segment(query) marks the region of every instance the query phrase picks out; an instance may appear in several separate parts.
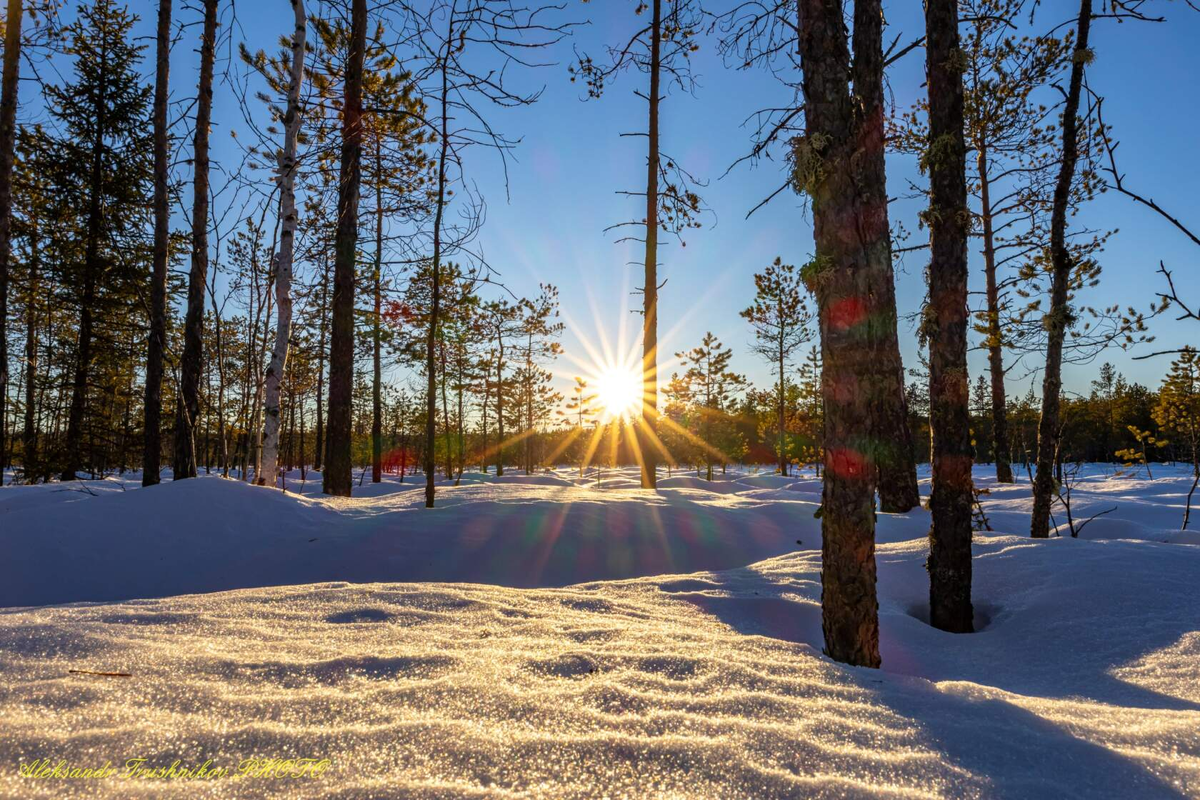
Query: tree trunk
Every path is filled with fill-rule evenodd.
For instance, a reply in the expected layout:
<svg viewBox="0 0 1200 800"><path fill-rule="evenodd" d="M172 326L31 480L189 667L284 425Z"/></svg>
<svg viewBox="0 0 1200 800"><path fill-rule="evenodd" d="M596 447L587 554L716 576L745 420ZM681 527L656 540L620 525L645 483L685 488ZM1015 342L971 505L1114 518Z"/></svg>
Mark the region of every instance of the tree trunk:
<svg viewBox="0 0 1200 800"><path fill-rule="evenodd" d="M930 550L927 566L930 576L930 622L936 628L957 633L972 632L971 562L973 483L967 364L967 301L969 220L966 197L963 88L962 75L953 62L959 46L957 0L926 0L926 62L929 103L929 146L936 156L930 160L930 234L929 301L924 323L929 345L930 376L929 382L932 471Z"/></svg>
<svg viewBox="0 0 1200 800"><path fill-rule="evenodd" d="M323 267L321 287L320 315L318 339L318 356L315 429L314 433L315 449L313 470L322 470L324 449L324 411L326 346L327 326L327 309L329 274L329 264L327 252L323 256Z"/></svg>
<svg viewBox="0 0 1200 800"><path fill-rule="evenodd" d="M865 218L862 246L872 285L868 298L871 320L864 320L878 339L875 356L879 368L870 392L874 398L873 431L880 511L900 514L920 505L913 443L909 425L903 366L898 344L895 284L888 219L885 160L884 101L882 74L882 12L879 0L855 0L853 39L854 60L852 65L854 93L859 109L857 117L860 165L849 167L861 171L855 180L861 193L860 212Z"/></svg>
<svg viewBox="0 0 1200 800"><path fill-rule="evenodd" d="M778 361L779 379L778 389L779 393L778 420L778 458L780 475L787 477L788 473L788 461L785 450L786 403L785 396L786 388L785 365L786 358L784 337L782 329L780 332Z"/></svg>
<svg viewBox="0 0 1200 800"><path fill-rule="evenodd" d="M502 477L504 473L504 406L503 402L504 394L503 376L504 354L502 337L498 337L499 357L497 363L497 389L496 394L497 416L497 477Z"/></svg>
<svg viewBox="0 0 1200 800"><path fill-rule="evenodd" d="M161 427L163 366L166 337L166 307L170 211L169 204L168 123L167 116L172 0L160 0L157 32L155 93L153 109L154 149L154 228L153 261L150 292L150 329L147 344L147 361L144 392L143 486L157 485L160 479L162 441Z"/></svg>
<svg viewBox="0 0 1200 800"><path fill-rule="evenodd" d="M446 203L447 169L449 155L448 122L450 92L449 79L449 61L454 43L454 17L452 13L449 17L447 34L444 44L446 52L441 54L440 71L441 75L439 144L437 197L433 233L433 241L430 314L426 342L426 420L424 466L426 475L425 504L428 508L434 507L435 496L436 418L437 373L436 366L436 349L440 309L440 272L442 253L442 228Z"/></svg>
<svg viewBox="0 0 1200 800"><path fill-rule="evenodd" d="M1081 0L1077 29L1076 43L1062 119L1063 154L1052 203L1050 243L1052 276L1050 306L1046 317L1047 351L1042 391L1042 411L1038 429L1038 445L1030 535L1035 538L1049 538L1049 519L1055 488L1054 468L1060 436L1060 404L1062 353L1066 330L1071 312L1069 304L1069 282L1073 264L1065 239L1066 218L1078 155L1077 117L1082 89L1083 72L1088 58L1088 45L1093 0Z"/></svg>
<svg viewBox="0 0 1200 800"><path fill-rule="evenodd" d="M639 430L642 442L640 448L641 476L641 488L656 489L657 450L660 446L657 433L657 289L657 250L660 154L659 149L659 117L662 23L662 0L653 0L653 18L651 24L650 88L647 98L649 107L645 245L643 306L643 392Z"/></svg>
<svg viewBox="0 0 1200 800"><path fill-rule="evenodd" d="M877 449L863 444L882 429L877 420L883 403L871 395L884 395L887 381L898 379L886 357L894 336L894 320L883 285L890 275L885 191L882 186L882 109L878 102L866 104L870 112L864 120L856 117L857 98L850 96L849 55L840 0L799 0L799 42L806 116L806 144L823 165L803 187L811 198L816 256L806 279L817 298L823 360L822 391L825 413L825 470L822 507L822 619L826 653L836 660L871 668L880 666L874 546ZM855 88L861 94L881 93L882 52L878 43L881 12L878 0L855 1Z"/></svg>
<svg viewBox="0 0 1200 800"><path fill-rule="evenodd" d="M362 141L362 88L367 16L366 0L353 0L351 30L345 86L335 258L329 374L328 422L323 485L324 493L350 497L352 484L351 446L352 442L352 402L354 359L354 294Z"/></svg>
<svg viewBox="0 0 1200 800"><path fill-rule="evenodd" d="M1014 483L1009 454L1010 448L1007 424L1005 377L1000 319L999 296L995 257L995 247L986 143L981 142L976 144L977 156L977 167L980 179L981 213L983 227L984 259L986 285L988 353L991 389L993 452L998 483Z"/></svg>
<svg viewBox="0 0 1200 800"><path fill-rule="evenodd" d="M280 211L281 225L280 246L275 258L275 285L277 320L275 342L265 382L263 471L256 476L258 485L276 485L280 432L280 387L288 359L292 317L292 303L291 290L295 233L298 223L294 189L297 160L297 140L301 124L300 95L302 86L307 22L303 0L291 0L295 24L292 40L292 61L287 106L284 121L284 145L278 160L278 178L280 189Z"/></svg>
<svg viewBox="0 0 1200 800"><path fill-rule="evenodd" d="M382 401L381 326L381 281L383 234L383 201L382 196L383 174L381 151L381 134L377 133L375 138L376 200L375 262L373 272L373 376L372 399L372 483L380 483L382 478Z"/></svg>
<svg viewBox="0 0 1200 800"><path fill-rule="evenodd" d="M180 386L181 402L177 404L178 416L176 423L173 471L175 480L196 477L194 429L199 412L199 388L203 359L203 320L208 261L209 187L209 136L213 93L212 89L218 7L218 0L204 0L204 15L199 86L194 138L194 193L192 215L192 248L185 327L185 340L180 366Z"/></svg>
<svg viewBox="0 0 1200 800"><path fill-rule="evenodd" d="M31 226L29 275L26 300L25 385L25 401L23 443L23 471L25 484L35 483L38 463L37 452L38 441L36 416L38 351L37 347L36 306L39 295L39 266L40 256L36 218Z"/></svg>
<svg viewBox="0 0 1200 800"><path fill-rule="evenodd" d="M22 0L9 0L7 9L3 71L0 81L0 471L8 462L6 444L7 414L8 354L6 328L8 313L8 271L11 248L12 196L12 180L15 140L15 117L18 100L18 86L20 59Z"/></svg>

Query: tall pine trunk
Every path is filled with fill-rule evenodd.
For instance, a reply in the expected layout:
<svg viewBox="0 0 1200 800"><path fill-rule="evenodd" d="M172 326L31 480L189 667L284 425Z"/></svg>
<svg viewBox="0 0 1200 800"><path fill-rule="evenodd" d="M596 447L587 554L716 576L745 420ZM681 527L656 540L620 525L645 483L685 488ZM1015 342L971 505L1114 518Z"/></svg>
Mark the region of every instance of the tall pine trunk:
<svg viewBox="0 0 1200 800"><path fill-rule="evenodd" d="M275 342L265 381L265 402L264 407L265 433L262 471L256 476L258 485L276 485L280 436L280 389L288 358L292 319L292 302L291 291L295 234L298 222L295 201L295 176L297 164L297 141L301 122L300 95L303 80L306 28L307 22L303 0L291 0L295 25L292 40L292 60L287 105L284 120L284 145L278 160L278 178L280 189L280 212L281 224L280 245L275 257L275 285L277 318Z"/></svg>
<svg viewBox="0 0 1200 800"><path fill-rule="evenodd" d="M104 139L109 124L106 118L107 82L102 79L95 97L96 114L89 172L88 201L89 206L85 235L85 245L79 327L65 445L65 461L60 480L71 481L76 479L82 456L83 425L92 355L92 342L97 282L103 265L99 264L102 208ZM101 53L102 68L107 69L107 50Z"/></svg>
<svg viewBox="0 0 1200 800"><path fill-rule="evenodd" d="M778 361L779 379L778 390L779 394L778 401L778 458L780 475L787 477L788 473L788 461L785 450L786 432L785 428L786 424L786 379L785 374L786 362L785 343L782 329L780 332ZM779 306L782 308L782 301Z"/></svg>
<svg viewBox="0 0 1200 800"><path fill-rule="evenodd" d="M878 365L877 374L870 391L874 401L872 434L880 511L900 514L920 505L913 443L909 425L903 366L898 344L895 284L888 219L888 197L886 187L882 36L883 15L880 0L856 0L854 9L852 77L857 108L858 166L850 168L859 172L855 180L862 197L860 203L864 224L862 245L872 286L868 301L872 334L879 340L874 349Z"/></svg>
<svg viewBox="0 0 1200 800"><path fill-rule="evenodd" d="M320 296L317 365L316 411L314 438L315 448L313 470L322 470L323 464L325 438L324 431L325 364L327 349L327 324L329 272L329 264L328 253L323 249L323 265Z"/></svg>
<svg viewBox="0 0 1200 800"><path fill-rule="evenodd" d="M12 198L12 180L15 140L15 117L18 99L21 25L23 10L21 0L9 0L7 9L3 71L0 81L0 471L8 464L6 441L8 366L8 351L5 330L8 312L8 272L11 248Z"/></svg>
<svg viewBox="0 0 1200 800"><path fill-rule="evenodd" d="M811 200L817 256L806 269L806 281L817 297L823 359L822 392L825 410L825 468L822 508L822 620L826 654L838 661L875 668L880 664L874 533L878 450L871 438L881 429L876 419L894 376L887 355L896 324L883 285L890 275L886 197L882 182L882 109L870 97L881 90L882 52L876 44L881 14L879 0L856 0L854 79L857 98L850 94L851 67L840 0L799 0L799 50L803 71L807 157L796 165L817 164L796 177Z"/></svg>
<svg viewBox="0 0 1200 800"><path fill-rule="evenodd" d="M350 497L353 482L351 456L352 432L352 399L354 368L354 294L362 141L362 88L367 16L366 0L353 0L349 49L344 92L338 214L336 236L329 374L327 436L323 482L324 493Z"/></svg>
<svg viewBox="0 0 1200 800"><path fill-rule="evenodd" d="M449 59L453 56L454 38L453 13L449 17L447 35L444 41L445 52L441 54L440 124L436 207L434 219L430 309L426 345L426 404L424 469L426 474L425 504L429 509L435 506L435 492L437 389L437 374L436 351L440 312L442 229L446 202L447 172L449 154L448 121L450 95L449 76Z"/></svg>
<svg viewBox="0 0 1200 800"><path fill-rule="evenodd" d="M183 351L180 367L180 401L177 406L173 471L175 480L196 477L196 466L194 432L199 412L199 391L203 361L203 323L208 261L209 185L209 140L213 92L212 88L218 6L218 0L204 0L204 17L193 157L194 169L194 192L192 214L192 247Z"/></svg>
<svg viewBox="0 0 1200 800"><path fill-rule="evenodd" d="M923 325L929 344L930 379L929 384L932 461L931 529L929 533L930 621L934 627L958 634L974 630L971 597L972 488L972 449L968 401L967 348L968 309L967 302L969 216L966 197L963 81L955 60L959 47L957 0L926 0L926 64L929 105L930 248L929 301Z"/></svg>
<svg viewBox="0 0 1200 800"><path fill-rule="evenodd" d="M1066 243L1066 219L1078 156L1078 114L1084 69L1089 57L1088 44L1093 0L1081 0L1074 54L1062 117L1062 158L1052 203L1050 245L1052 279L1049 311L1046 317L1047 349L1042 391L1042 410L1038 430L1038 444L1031 525L1031 537L1049 538L1049 518L1055 490L1054 469L1058 454L1060 428L1061 374L1063 346L1071 310L1069 304L1069 285L1073 262Z"/></svg>
<svg viewBox="0 0 1200 800"><path fill-rule="evenodd" d="M638 429L641 434L640 458L642 488L656 489L657 451L660 445L657 434L657 289L657 249L659 190L658 182L660 165L659 138L659 114L662 30L662 0L653 0L653 17L651 22L650 85L647 98L649 107L648 132L648 146L643 307L643 393L641 409L641 424Z"/></svg>
<svg viewBox="0 0 1200 800"><path fill-rule="evenodd" d="M150 293L150 329L147 344L147 359L144 394L143 486L156 485L160 482L162 389L166 335L166 306L170 210L169 206L168 123L167 116L172 0L160 0L157 31L155 92L153 110L154 148L154 227L153 260Z"/></svg>
<svg viewBox="0 0 1200 800"><path fill-rule="evenodd" d="M981 215L983 231L987 314L987 343L990 378L993 441L992 446L997 478L999 483L1014 483L1010 460L1010 447L1008 434L1005 381L995 247L995 239L988 172L987 143L979 141L976 145L977 157L977 167L980 179Z"/></svg>
<svg viewBox="0 0 1200 800"><path fill-rule="evenodd" d="M36 413L38 376L37 319L36 309L39 296L39 279L40 255L38 227L36 217L31 224L29 273L26 300L25 385L25 398L23 444L23 463L24 483L29 484L35 482L38 468L37 446L38 442Z"/></svg>
<svg viewBox="0 0 1200 800"><path fill-rule="evenodd" d="M384 210L382 189L383 185L383 173L381 152L382 134L377 132L375 139L376 200L375 261L373 271L373 343L372 428L372 482L379 483L382 479L382 374L381 341L382 290L381 285Z"/></svg>

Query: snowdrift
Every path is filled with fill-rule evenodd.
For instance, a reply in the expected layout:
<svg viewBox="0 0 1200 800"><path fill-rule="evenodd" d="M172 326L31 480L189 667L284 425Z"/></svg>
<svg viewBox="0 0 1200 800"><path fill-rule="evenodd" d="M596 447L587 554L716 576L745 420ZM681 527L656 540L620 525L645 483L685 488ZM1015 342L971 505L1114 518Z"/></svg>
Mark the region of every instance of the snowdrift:
<svg viewBox="0 0 1200 800"><path fill-rule="evenodd" d="M418 493L398 491L348 500L308 498L209 478L135 491L75 492L0 512L3 579L0 615L0 797L745 797L1200 798L1200 549L1177 535L1184 478L1112 479L1098 471L1074 493L1078 516L1117 506L1077 539L1028 540L1027 485L996 488L983 502L996 532L977 536L974 561L977 634L952 636L927 626L926 511L880 516L878 556L883 670L850 669L821 656L819 527L810 504L786 485L748 485L735 494L689 487L650 492L481 480L445 490L439 510L423 511ZM48 755L84 763L95 756L234 765L250 756L330 758L332 765L322 778L40 783L20 778L15 765ZM71 670L130 673L130 679L89 676ZM253 584L260 573L289 586Z"/></svg>

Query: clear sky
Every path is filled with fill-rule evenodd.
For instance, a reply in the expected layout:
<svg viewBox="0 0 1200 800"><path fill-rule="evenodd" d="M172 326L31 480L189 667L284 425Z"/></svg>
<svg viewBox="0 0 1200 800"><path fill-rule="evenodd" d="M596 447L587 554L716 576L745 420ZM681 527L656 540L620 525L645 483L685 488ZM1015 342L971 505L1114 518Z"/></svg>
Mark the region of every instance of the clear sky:
<svg viewBox="0 0 1200 800"><path fill-rule="evenodd" d="M488 200L488 219L479 244L515 294L532 294L540 280L558 285L567 329L562 343L568 355L586 361L588 343L636 346L641 318L629 312L640 303L629 291L640 282L639 244L618 245L604 227L641 216L637 198L620 197L617 190L637 190L645 169L644 140L618 134L644 129L645 103L632 93L645 79L630 72L612 83L603 99L583 102L581 86L568 82L572 47L601 56L603 45L628 38L640 18L633 16L634 0L567 1L564 17L591 22L546 58L559 63L518 77L525 86L546 88L535 107L495 111L495 126L523 139L510 166L511 200L506 202L498 157L480 148L469 153L466 170ZM750 131L742 123L755 110L788 102L789 92L763 71L733 71L722 64L710 39L703 39L693 67L701 83L694 96L673 92L662 106L663 150L710 184L701 194L712 211L705 229L688 233L685 248L671 242L661 250L661 347L664 356L694 346L709 329L735 350L735 366L759 384L768 381L769 370L749 353L750 332L737 312L752 302L753 274L777 257L801 265L813 255L812 230L800 198L788 191L746 220L747 212L784 181L782 164L770 161L723 172L750 147ZM1199 228L1200 212L1192 197L1200 175L1196 130L1200 66L1200 16L1180 2L1151 3L1169 18L1163 25L1098 20L1092 29L1096 59L1088 72L1091 87L1106 97L1105 116L1123 143L1120 152L1128 182ZM1091 203L1077 220L1093 228L1120 228L1102 256L1103 280L1080 300L1092 305L1129 304L1144 308L1163 285L1156 271L1160 259L1175 271L1178 287L1200 301L1199 251L1166 223L1112 192ZM247 38L249 47L274 49L279 36L291 30L288 0L237 0L235 39ZM238 159L227 133L245 125L233 94L218 90L215 102L214 156L232 166ZM916 50L891 68L888 78L897 107L908 107L923 91L923 50ZM173 56L173 98L192 95L197 68L198 24L187 28ZM901 317L916 311L923 295L923 252L908 254L896 275ZM920 2L885 2L889 25L884 38L908 41L923 31ZM1137 361L1115 349L1103 355L1132 379L1157 386L1169 359ZM1156 344L1133 353L1200 342L1200 325L1155 320ZM889 189L896 195L917 172L911 158L889 155ZM1078 4L1067 0L1043 0L1037 27L1069 19ZM143 18L137 31L152 45L156 1L133 0L130 7ZM917 201L897 201L891 211L919 240ZM899 335L906 366L917 361L914 324L902 318ZM1084 391L1096 366L1068 367L1067 388ZM972 289L982 288L978 244L972 243ZM176 19L194 24L199 14L176 3ZM981 352L971 353L972 378L986 366ZM564 385L576 368L569 358L559 363ZM1028 378L1009 392L1024 392Z"/></svg>

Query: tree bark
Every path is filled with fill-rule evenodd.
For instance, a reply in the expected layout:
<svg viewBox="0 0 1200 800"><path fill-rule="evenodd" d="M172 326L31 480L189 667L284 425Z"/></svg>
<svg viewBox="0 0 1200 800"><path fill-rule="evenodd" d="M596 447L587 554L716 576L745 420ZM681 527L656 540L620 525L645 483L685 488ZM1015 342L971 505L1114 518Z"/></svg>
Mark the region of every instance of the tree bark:
<svg viewBox="0 0 1200 800"><path fill-rule="evenodd" d="M880 404L871 394L880 394L888 330L895 321L883 319L888 309L879 289L884 276L879 273L887 257L886 197L881 205L878 191L864 192L861 188L882 178L874 162L875 151L882 148L882 119L857 120L850 85L849 58L841 0L798 0L799 24L798 48L802 65L807 146L823 167L804 187L811 200L817 254L806 278L817 299L823 358L822 392L825 409L825 469L822 509L822 620L826 654L836 660L871 668L880 666L874 535L875 524L876 450L871 441ZM882 55L864 46L859 57L875 63L855 63L857 92L868 86L867 74L881 70ZM878 0L857 0L855 25L857 50L861 12L880 14Z"/></svg>
<svg viewBox="0 0 1200 800"><path fill-rule="evenodd" d="M990 378L993 443L993 455L998 483L1014 483L1010 461L1010 448L1007 424L1005 377L1000 319L999 296L995 255L995 244L988 172L987 142L976 142L977 166L980 179L981 213L983 230L987 315L988 354Z"/></svg>
<svg viewBox="0 0 1200 800"><path fill-rule="evenodd" d="M192 214L192 248L184 338L184 346L180 367L180 388L181 402L177 404L173 474L175 480L196 477L194 429L199 412L199 390L203 361L203 321L208 262L209 186L209 139L212 103L218 0L204 0L204 15L199 86L194 139L194 192Z"/></svg>
<svg viewBox="0 0 1200 800"><path fill-rule="evenodd" d="M337 228L336 235L329 374L328 418L323 489L326 494L350 497L353 482L351 456L352 432L352 403L354 360L354 294L362 141L362 88L367 16L366 0L352 0L351 35L345 80Z"/></svg>
<svg viewBox="0 0 1200 800"><path fill-rule="evenodd" d="M1034 498L1030 534L1034 538L1049 538L1049 519L1055 488L1054 466L1058 450L1060 430L1061 370L1064 339L1071 312L1069 304L1069 284L1073 263L1066 244L1066 218L1078 155L1078 134L1077 117L1082 89L1083 72L1089 56L1088 42L1092 12L1092 0L1081 0L1077 26L1076 44L1062 118L1062 159L1052 202L1050 247L1052 276L1050 306L1046 317L1047 351L1042 391L1042 411L1038 429L1038 450L1033 490Z"/></svg>
<svg viewBox="0 0 1200 800"><path fill-rule="evenodd" d="M376 201L375 261L373 271L373 375L372 398L372 483L379 483L382 479L382 396L381 330L382 298L381 283L383 235L383 173L381 151L381 134L377 132L375 141Z"/></svg>
<svg viewBox="0 0 1200 800"><path fill-rule="evenodd" d="M656 489L657 450L659 446L657 431L657 289L657 250L660 154L659 149L659 113L662 29L662 0L653 0L653 18L651 24L651 44L648 134L648 148L643 307L643 391L640 432L642 440L640 450L641 488Z"/></svg>
<svg viewBox="0 0 1200 800"><path fill-rule="evenodd" d="M275 257L275 285L277 318L275 342L265 381L265 402L264 407L265 433L262 471L256 476L258 485L276 485L280 434L280 389L288 358L292 318L292 302L291 291L295 234L298 222L295 200L295 178L297 163L297 141L301 123L300 94L302 89L307 20L303 0L291 0L295 25L292 40L292 60L287 105L284 121L285 132L282 152L278 158L278 179L280 187L280 212L281 224L280 245Z"/></svg>
<svg viewBox="0 0 1200 800"><path fill-rule="evenodd" d="M431 299L426 346L426 420L424 466L426 475L425 504L428 508L434 507L435 493L437 390L437 374L436 351L440 312L442 229L446 202L447 164L449 155L448 122L450 89L449 82L449 60L452 56L451 50L454 46L454 17L452 12L449 16L447 35L444 41L445 52L441 56L440 120L437 197L434 222L431 285Z"/></svg>
<svg viewBox="0 0 1200 800"><path fill-rule="evenodd" d="M324 432L324 410L323 405L325 393L325 370L327 335L327 312L329 273L329 264L327 251L323 256L323 268L322 272L319 315L318 352L315 431L314 435L315 449L313 470L322 470L325 439Z"/></svg>
<svg viewBox="0 0 1200 800"><path fill-rule="evenodd" d="M8 274L11 246L12 200L12 178L16 132L15 117L18 100L18 87L23 6L21 0L9 0L7 9L3 71L0 81L0 471L8 463L6 443L7 423L8 349L5 329L8 312Z"/></svg>
<svg viewBox="0 0 1200 800"><path fill-rule="evenodd" d="M154 236L150 299L150 328L147 345L147 361L144 392L143 486L157 485L160 481L162 438L161 430L163 365L166 337L166 307L170 210L169 205L168 123L167 116L172 0L160 0L157 32L155 93L153 109L154 144Z"/></svg>
<svg viewBox="0 0 1200 800"><path fill-rule="evenodd" d="M888 197L886 187L882 36L883 14L879 0L856 0L854 9L852 78L857 104L857 134L860 138L857 189L863 196L860 202L866 225L863 245L873 285L871 306L874 334L880 338L877 351L878 375L871 391L875 407L873 413L873 431L880 511L901 514L920 505L913 443L909 425L903 366L898 344L895 284L888 219Z"/></svg>
<svg viewBox="0 0 1200 800"><path fill-rule="evenodd" d="M973 632L973 613L971 601L972 462L967 365L967 300L969 219L967 205L962 74L954 60L959 48L957 0L926 0L926 63L929 104L930 249L929 284L930 297L924 323L929 346L930 376L929 383L932 462L931 528L929 533L930 621L935 628L957 633Z"/></svg>
<svg viewBox="0 0 1200 800"><path fill-rule="evenodd" d="M788 473L788 461L785 450L786 434L785 430L786 422L786 402L785 398L786 386L786 379L785 375L786 359L784 333L781 323L778 360L779 380L778 389L779 393L778 416L778 457L780 474L786 477ZM779 304L781 321L783 319L782 308L782 300Z"/></svg>
<svg viewBox="0 0 1200 800"><path fill-rule="evenodd" d="M40 258L37 222L34 218L31 228L29 275L26 300L25 385L25 401L23 443L23 464L24 480L26 484L35 483L38 467L37 447L38 443L36 412L38 376L37 319L36 308L39 295L39 276Z"/></svg>

